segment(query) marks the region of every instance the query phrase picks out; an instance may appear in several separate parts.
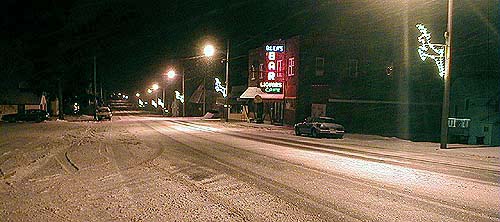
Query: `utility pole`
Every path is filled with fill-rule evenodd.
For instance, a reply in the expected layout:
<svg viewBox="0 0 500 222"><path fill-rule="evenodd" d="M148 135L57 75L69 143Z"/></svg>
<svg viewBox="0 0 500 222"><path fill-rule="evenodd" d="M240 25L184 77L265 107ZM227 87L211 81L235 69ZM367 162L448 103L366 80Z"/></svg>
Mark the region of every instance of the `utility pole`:
<svg viewBox="0 0 500 222"><path fill-rule="evenodd" d="M58 117L60 120L64 120L64 115L63 110L64 112L63 105L63 97L62 82L61 78L58 78Z"/></svg>
<svg viewBox="0 0 500 222"><path fill-rule="evenodd" d="M162 81L163 79L162 93L162 97L163 107L162 114L165 114L165 111L167 103L165 100L165 91L166 85L165 81L166 83L164 76L163 78Z"/></svg>
<svg viewBox="0 0 500 222"><path fill-rule="evenodd" d="M440 149L447 149L448 139L448 123L449 111L451 78L452 50L452 31L453 9L453 0L448 0L448 12L447 31L445 34L446 47L445 54L445 65L444 86L443 101L441 123L441 140Z"/></svg>
<svg viewBox="0 0 500 222"><path fill-rule="evenodd" d="M202 116L204 116L206 112L206 91L207 93L206 86L206 77L204 74L203 79L203 105Z"/></svg>
<svg viewBox="0 0 500 222"><path fill-rule="evenodd" d="M94 56L93 59L93 76L94 84L93 82L94 90L93 90L95 106L97 107L97 93L96 76L96 56Z"/></svg>
<svg viewBox="0 0 500 222"><path fill-rule="evenodd" d="M229 120L230 109L229 100L230 93L229 88L230 90L229 83L229 65L230 45L230 41L228 38L227 42L226 51L226 77L225 75L226 83L226 92L227 92L225 100L225 105L227 110L226 112L225 121L228 122Z"/></svg>
<svg viewBox="0 0 500 222"><path fill-rule="evenodd" d="M103 97L103 91L102 82L102 78L100 81L100 97L103 101L104 100Z"/></svg>
<svg viewBox="0 0 500 222"><path fill-rule="evenodd" d="M186 100L187 96L186 98L185 85L185 77L184 68L182 65L182 89L184 100L182 103L183 110L182 111L182 115L183 117L187 116L184 114L186 114L185 109L186 107L185 106Z"/></svg>

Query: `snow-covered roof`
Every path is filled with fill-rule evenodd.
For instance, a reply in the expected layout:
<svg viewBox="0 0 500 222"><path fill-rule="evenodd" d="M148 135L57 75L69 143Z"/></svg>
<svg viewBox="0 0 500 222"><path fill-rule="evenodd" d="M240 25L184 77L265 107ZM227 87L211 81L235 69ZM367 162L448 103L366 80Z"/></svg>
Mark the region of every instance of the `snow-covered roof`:
<svg viewBox="0 0 500 222"><path fill-rule="evenodd" d="M265 93L258 87L248 87L240 96L239 98L244 99L254 99L256 95L260 95L262 98L263 99L283 99L283 94L271 94Z"/></svg>

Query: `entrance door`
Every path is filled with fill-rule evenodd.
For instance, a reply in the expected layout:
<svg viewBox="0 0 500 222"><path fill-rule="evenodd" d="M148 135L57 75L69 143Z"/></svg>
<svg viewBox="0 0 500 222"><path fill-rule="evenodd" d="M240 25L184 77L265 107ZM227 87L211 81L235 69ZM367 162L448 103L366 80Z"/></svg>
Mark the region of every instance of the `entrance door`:
<svg viewBox="0 0 500 222"><path fill-rule="evenodd" d="M482 142L486 145L491 145L492 143L492 136L491 132L492 130L493 124L483 124L484 141Z"/></svg>
<svg viewBox="0 0 500 222"><path fill-rule="evenodd" d="M282 124L283 122L284 112L283 114L284 110L283 102L279 101L281 102L273 102L272 107L272 113L271 111L272 119L272 124Z"/></svg>
<svg viewBox="0 0 500 222"><path fill-rule="evenodd" d="M311 116L314 117L318 117L325 116L326 114L326 104L312 104L311 111Z"/></svg>

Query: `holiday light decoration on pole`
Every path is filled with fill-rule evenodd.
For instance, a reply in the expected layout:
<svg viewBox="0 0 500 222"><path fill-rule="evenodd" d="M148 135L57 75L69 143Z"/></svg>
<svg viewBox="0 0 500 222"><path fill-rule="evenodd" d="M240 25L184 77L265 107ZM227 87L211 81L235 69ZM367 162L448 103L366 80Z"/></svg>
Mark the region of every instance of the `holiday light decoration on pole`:
<svg viewBox="0 0 500 222"><path fill-rule="evenodd" d="M227 96L227 88L223 86L222 85L221 80L220 82L219 78L215 78L215 90L216 92L220 92L223 96L225 99Z"/></svg>
<svg viewBox="0 0 500 222"><path fill-rule="evenodd" d="M433 59L436 64L438 68L439 74L441 77L445 77L445 54L446 44L437 44L431 43L431 34L424 25L420 23L416 25L417 29L422 33L418 38L418 41L421 45L418 46L418 52L420 57L423 62L428 58Z"/></svg>
<svg viewBox="0 0 500 222"><path fill-rule="evenodd" d="M176 89L175 93L176 99L180 100L181 103L184 103L184 95L183 95L178 91Z"/></svg>
<svg viewBox="0 0 500 222"><path fill-rule="evenodd" d="M165 106L163 100L160 98L158 98L158 106L162 106L160 107L165 108Z"/></svg>

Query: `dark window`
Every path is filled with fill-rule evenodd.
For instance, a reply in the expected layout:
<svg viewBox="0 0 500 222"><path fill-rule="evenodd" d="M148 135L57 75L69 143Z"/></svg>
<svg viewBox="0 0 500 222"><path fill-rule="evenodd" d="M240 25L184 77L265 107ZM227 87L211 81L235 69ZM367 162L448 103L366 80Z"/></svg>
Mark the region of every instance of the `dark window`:
<svg viewBox="0 0 500 222"><path fill-rule="evenodd" d="M316 76L323 76L324 74L324 58L322 57L316 57L316 68L315 70Z"/></svg>
<svg viewBox="0 0 500 222"><path fill-rule="evenodd" d="M264 64L259 64L259 79L263 79L264 77Z"/></svg>
<svg viewBox="0 0 500 222"><path fill-rule="evenodd" d="M351 76L355 78L358 77L358 65L359 63L357 59L353 59L349 60L348 68L349 76Z"/></svg>

